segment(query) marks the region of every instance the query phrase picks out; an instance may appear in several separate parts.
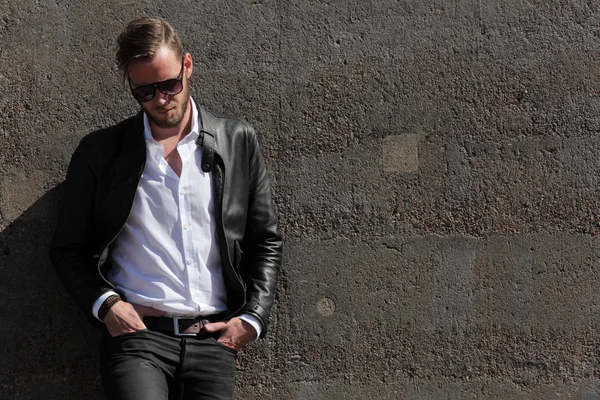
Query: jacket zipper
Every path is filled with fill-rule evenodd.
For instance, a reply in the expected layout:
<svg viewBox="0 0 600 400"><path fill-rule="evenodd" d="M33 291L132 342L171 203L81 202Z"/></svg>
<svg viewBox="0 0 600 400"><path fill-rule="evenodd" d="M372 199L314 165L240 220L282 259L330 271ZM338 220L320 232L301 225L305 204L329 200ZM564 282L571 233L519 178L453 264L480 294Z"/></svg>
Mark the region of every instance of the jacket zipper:
<svg viewBox="0 0 600 400"><path fill-rule="evenodd" d="M243 297L245 303L246 291L243 282L233 267L232 260L230 260L227 240L225 234L223 222L223 185L225 175L225 171L224 164L219 156L217 159L220 161L222 173L220 177L221 181L219 183L219 198L218 207L219 225L218 223L219 234L225 247L225 253L227 256L227 260L232 268L232 271L243 291ZM228 313L227 318L237 314L243 308L244 304L244 302L238 309L233 312Z"/></svg>
<svg viewBox="0 0 600 400"><path fill-rule="evenodd" d="M103 276L101 269L102 265L106 262L106 258L108 257L107 253L110 246L123 230L131 214L135 200L137 197L137 188L138 186L144 171L145 171L145 161L139 173L136 185L136 189L132 203L125 221L118 231L114 236L104 248L100 254L97 266L98 272L101 278L111 287L116 290L116 287ZM104 259L104 262L101 261Z"/></svg>

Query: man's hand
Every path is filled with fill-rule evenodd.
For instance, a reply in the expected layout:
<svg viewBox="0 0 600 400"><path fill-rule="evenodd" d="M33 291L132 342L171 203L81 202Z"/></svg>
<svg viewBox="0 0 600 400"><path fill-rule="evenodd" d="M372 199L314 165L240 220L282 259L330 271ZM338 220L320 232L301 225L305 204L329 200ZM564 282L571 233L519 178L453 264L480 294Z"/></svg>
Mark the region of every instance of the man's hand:
<svg viewBox="0 0 600 400"><path fill-rule="evenodd" d="M110 308L104 319L104 322L111 336L114 337L146 329L143 319L146 316L161 316L165 313L152 308L140 306L123 301L119 301Z"/></svg>
<svg viewBox="0 0 600 400"><path fill-rule="evenodd" d="M234 317L227 321L206 324L203 329L209 332L218 332L221 334L217 341L225 346L236 351L240 350L255 339L257 335L257 332L251 324L238 318Z"/></svg>

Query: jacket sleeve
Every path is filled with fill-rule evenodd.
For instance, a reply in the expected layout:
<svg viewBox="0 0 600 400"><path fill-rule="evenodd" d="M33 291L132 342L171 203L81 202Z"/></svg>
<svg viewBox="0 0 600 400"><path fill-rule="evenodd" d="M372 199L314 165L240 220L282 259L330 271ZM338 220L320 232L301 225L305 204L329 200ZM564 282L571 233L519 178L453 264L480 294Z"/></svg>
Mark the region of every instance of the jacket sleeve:
<svg viewBox="0 0 600 400"><path fill-rule="evenodd" d="M277 217L270 184L263 157L256 134L250 129L248 137L250 153L249 168L250 172L248 213L244 241L242 263L242 276L246 284L246 305L242 311L255 316L260 320L262 327L261 337L264 337L267 331L270 311L274 301L276 286L282 259L282 238L277 229Z"/></svg>
<svg viewBox="0 0 600 400"><path fill-rule="evenodd" d="M63 193L63 198L57 225L50 250L50 258L55 269L70 295L74 298L77 304L91 321L96 321L91 312L93 303L101 294L110 289L107 283L102 279L97 271L97 259L93 256L94 228L94 202L96 187L96 176L93 166L94 154L93 147L85 137L75 151L68 168Z"/></svg>

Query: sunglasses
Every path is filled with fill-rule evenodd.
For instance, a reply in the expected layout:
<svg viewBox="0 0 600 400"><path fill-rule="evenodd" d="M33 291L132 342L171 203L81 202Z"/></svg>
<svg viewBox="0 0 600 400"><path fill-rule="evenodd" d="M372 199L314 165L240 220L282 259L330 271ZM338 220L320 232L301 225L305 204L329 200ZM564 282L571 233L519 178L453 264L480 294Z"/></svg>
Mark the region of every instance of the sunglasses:
<svg viewBox="0 0 600 400"><path fill-rule="evenodd" d="M174 79L170 79L163 81L140 86L133 88L131 86L131 81L129 80L130 89L133 96L138 102L147 102L153 99L157 88L163 95L178 95L183 89L183 82L184 60L182 57L182 63L181 70L178 77Z"/></svg>

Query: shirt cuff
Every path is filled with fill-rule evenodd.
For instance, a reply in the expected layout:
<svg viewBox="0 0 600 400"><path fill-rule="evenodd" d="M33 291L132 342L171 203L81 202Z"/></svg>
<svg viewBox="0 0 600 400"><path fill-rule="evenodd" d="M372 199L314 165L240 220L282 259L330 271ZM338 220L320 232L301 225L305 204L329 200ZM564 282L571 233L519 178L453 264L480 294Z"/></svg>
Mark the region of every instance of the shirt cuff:
<svg viewBox="0 0 600 400"><path fill-rule="evenodd" d="M253 342L257 340L259 338L262 331L261 324L259 320L255 317L249 314L242 314L236 317L250 324L255 329L257 334L253 341Z"/></svg>
<svg viewBox="0 0 600 400"><path fill-rule="evenodd" d="M102 295L94 302L92 310L92 313L96 319L97 318L100 322L104 322L98 318L98 313L100 308L104 302L107 298L113 295L118 295L117 293L111 290L109 290Z"/></svg>

